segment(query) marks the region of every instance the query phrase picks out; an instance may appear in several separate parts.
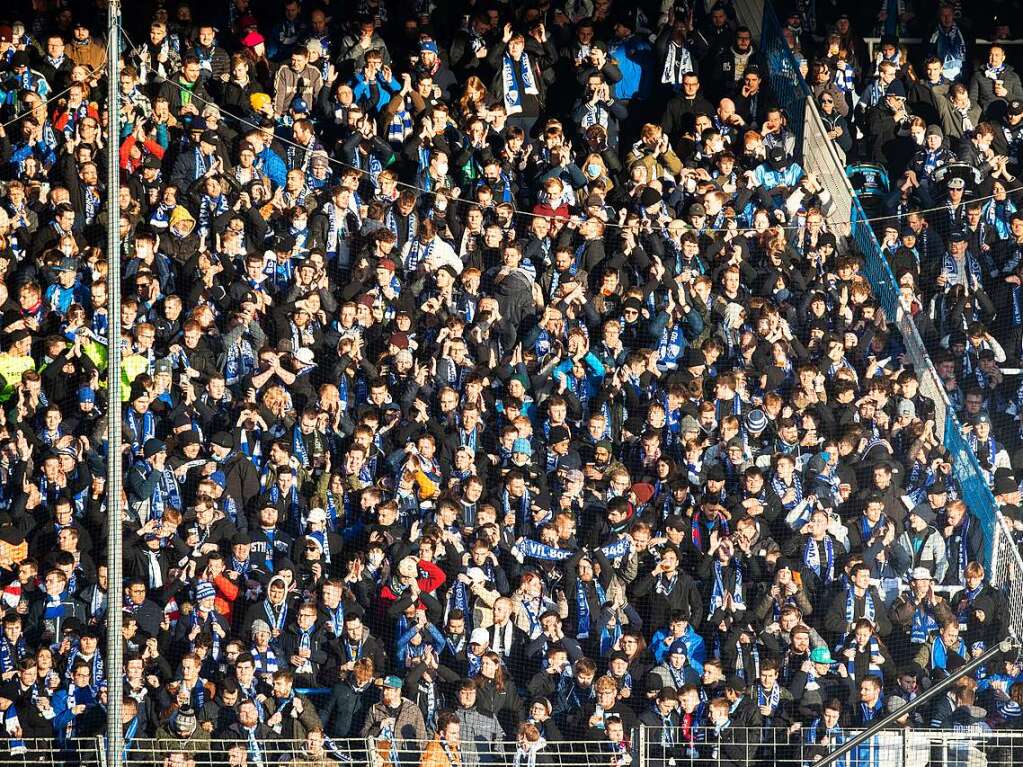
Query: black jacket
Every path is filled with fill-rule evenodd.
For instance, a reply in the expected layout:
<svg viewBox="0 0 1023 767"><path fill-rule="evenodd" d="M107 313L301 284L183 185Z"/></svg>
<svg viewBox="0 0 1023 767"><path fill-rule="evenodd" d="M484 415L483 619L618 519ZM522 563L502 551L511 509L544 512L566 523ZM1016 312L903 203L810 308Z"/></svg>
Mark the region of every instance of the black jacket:
<svg viewBox="0 0 1023 767"><path fill-rule="evenodd" d="M379 700L378 687L369 683L365 688L359 689L353 686L353 680L349 679L334 685L328 703L319 711L325 734L333 738L342 738L357 737L361 731L370 707Z"/></svg>

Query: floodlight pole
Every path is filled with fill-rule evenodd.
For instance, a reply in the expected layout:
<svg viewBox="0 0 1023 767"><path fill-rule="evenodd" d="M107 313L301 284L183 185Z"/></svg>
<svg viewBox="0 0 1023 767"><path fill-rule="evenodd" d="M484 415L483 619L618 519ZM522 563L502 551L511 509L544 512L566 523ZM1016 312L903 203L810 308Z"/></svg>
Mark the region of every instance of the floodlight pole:
<svg viewBox="0 0 1023 767"><path fill-rule="evenodd" d="M108 288L107 367L107 459L106 502L108 588L106 618L107 640L106 651L107 687L106 762L111 767L122 764L123 740L122 714L123 684L122 594L123 588L122 531L121 496L122 492L121 331L120 169L119 162L120 132L119 76L120 72L120 0L108 0L107 33L107 98L108 120L106 184Z"/></svg>

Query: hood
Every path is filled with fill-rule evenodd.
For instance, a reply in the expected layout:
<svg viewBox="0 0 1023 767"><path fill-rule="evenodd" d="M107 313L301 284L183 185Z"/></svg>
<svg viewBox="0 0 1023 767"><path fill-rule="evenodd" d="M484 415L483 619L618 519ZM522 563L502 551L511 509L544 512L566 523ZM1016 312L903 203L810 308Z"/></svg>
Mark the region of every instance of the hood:
<svg viewBox="0 0 1023 767"><path fill-rule="evenodd" d="M187 229L182 236L188 236L193 232L196 226L196 222L193 216L185 207L179 205L174 208L169 218L169 229L173 232L179 233L179 224L187 224Z"/></svg>

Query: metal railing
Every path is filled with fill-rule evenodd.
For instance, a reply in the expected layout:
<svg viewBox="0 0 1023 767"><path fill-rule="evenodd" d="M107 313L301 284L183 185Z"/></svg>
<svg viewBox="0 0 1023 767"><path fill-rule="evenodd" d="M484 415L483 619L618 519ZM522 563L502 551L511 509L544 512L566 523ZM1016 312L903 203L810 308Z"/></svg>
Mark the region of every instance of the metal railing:
<svg viewBox="0 0 1023 767"><path fill-rule="evenodd" d="M454 756L456 766L473 767L535 764L544 767L702 767L712 764L731 767L810 767L862 731L855 728L829 728L821 719L808 724L757 727L729 726L720 731L708 722L667 728L639 725L619 743L597 737L584 741L512 740L483 744L466 741L444 747L436 738L392 743L381 739L348 739L332 741L314 733L304 740L261 739L255 747L242 740L200 738L196 743L178 743L171 739L129 740L117 767L267 767L284 764L306 767L348 764L364 767L452 767L447 754ZM1011 767L1023 759L1023 730L997 729L1002 719L997 709L986 716L996 727L985 722L985 712L972 707L954 712L945 729L927 729L918 721L877 733L835 763L843 767ZM76 740L63 749L44 743L27 744L25 751L0 748L0 763L7 765L105 767L103 737Z"/></svg>
<svg viewBox="0 0 1023 767"><path fill-rule="evenodd" d="M727 728L720 737L711 726L697 727L693 740L671 741L672 734L655 728L645 728L645 749L639 760L642 765L665 767L673 761L676 766L717 763L753 767L772 765L798 765L808 767L859 733L856 729L827 728L822 722L792 730L785 728ZM971 723L964 710L958 729L940 730L898 728L878 733L835 763L842 767L1009 767L1023 757L1023 732L991 730L986 724ZM661 741L665 734L669 745Z"/></svg>
<svg viewBox="0 0 1023 767"><path fill-rule="evenodd" d="M978 47L990 46L996 42L1001 46L1007 46L1014 47L1023 45L1023 39L999 40L996 41L982 38L973 39L973 44ZM863 39L867 47L868 61L872 63L874 60L875 49L880 45L880 37L867 37ZM930 42L926 39L922 38L903 37L899 39L900 45L915 46Z"/></svg>
<svg viewBox="0 0 1023 767"><path fill-rule="evenodd" d="M267 767L274 764L313 765L350 764L362 767L457 767L448 760L450 754L461 767L482 767L486 765L510 765L518 761L523 765L531 763L528 757L530 750L538 754L534 764L555 767L622 767L640 764L640 732L628 732L624 743L605 739L548 741L542 737L535 742L523 737L517 740L485 741L474 739L464 729L459 744L441 743L437 738L392 740L384 738L330 739L317 732L301 740L261 738L252 744L244 739L210 738L202 732L189 739L127 739L122 764L126 767L214 767L231 764L240 767ZM104 738L79 740L57 757L54 751L29 750L24 764L37 764L33 757L47 753L50 764L98 765L104 746ZM0 763L6 763L6 758L0 756Z"/></svg>

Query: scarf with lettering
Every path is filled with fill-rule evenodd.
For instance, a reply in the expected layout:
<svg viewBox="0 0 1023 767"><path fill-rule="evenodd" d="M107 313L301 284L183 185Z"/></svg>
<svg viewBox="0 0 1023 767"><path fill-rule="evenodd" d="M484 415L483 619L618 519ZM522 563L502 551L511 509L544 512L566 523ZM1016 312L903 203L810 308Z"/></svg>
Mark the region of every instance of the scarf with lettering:
<svg viewBox="0 0 1023 767"><path fill-rule="evenodd" d="M692 57L689 51L683 43L678 43L673 40L669 39L661 75L661 83L675 87L681 86L684 75L694 71Z"/></svg>
<svg viewBox="0 0 1023 767"><path fill-rule="evenodd" d="M502 81L506 111L509 116L521 113L522 109L522 95L526 94L536 96L540 93L534 81L531 63L528 55L524 51L517 63L507 52L502 59Z"/></svg>
<svg viewBox="0 0 1023 767"><path fill-rule="evenodd" d="M72 677L72 673L77 660L81 659L81 663L86 663L90 666L92 673L92 679L91 683L94 689L98 689L105 679L104 663L101 655L98 649L94 653L92 659L87 661L81 654L79 650L75 649L68 658L67 664L66 679L70 682Z"/></svg>
<svg viewBox="0 0 1023 767"><path fill-rule="evenodd" d="M912 644L920 644L926 642L931 635L939 630L939 625L931 611L927 609L925 603L916 603L915 598L910 597L915 604L911 625L910 640Z"/></svg>
<svg viewBox="0 0 1023 767"><path fill-rule="evenodd" d="M0 640L0 673L5 673L13 671L17 669L17 664L26 656L28 651L24 637L20 636L13 644L5 635Z"/></svg>
<svg viewBox="0 0 1023 767"><path fill-rule="evenodd" d="M586 589L586 583L580 578L576 578L576 585L577 629L576 639L589 639L592 621L590 613L590 605ZM606 600L605 592L598 578L594 577L591 582L594 588L598 603L602 606Z"/></svg>

